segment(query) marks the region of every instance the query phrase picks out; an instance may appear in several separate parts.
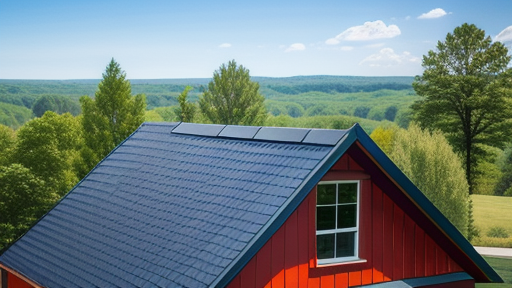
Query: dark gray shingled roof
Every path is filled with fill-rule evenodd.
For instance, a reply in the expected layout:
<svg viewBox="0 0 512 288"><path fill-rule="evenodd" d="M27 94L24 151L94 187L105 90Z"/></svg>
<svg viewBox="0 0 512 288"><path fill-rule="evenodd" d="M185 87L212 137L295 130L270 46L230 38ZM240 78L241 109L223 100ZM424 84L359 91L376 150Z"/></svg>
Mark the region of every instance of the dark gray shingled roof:
<svg viewBox="0 0 512 288"><path fill-rule="evenodd" d="M0 266L12 270L45 287L223 287L229 283L285 221L334 163L357 141L371 159L370 169L379 173L374 180L378 179L383 170L400 188L400 199L406 199L431 222L434 234L450 251L476 280L498 282L503 281L459 232L391 161L369 137L358 124L347 130L333 130L213 125L181 123L148 123L143 125L99 164L44 217L0 256Z"/></svg>
<svg viewBox="0 0 512 288"><path fill-rule="evenodd" d="M166 123L148 123L143 125L103 161L57 205L28 232L1 256L0 262L46 287L205 287L218 282L236 263L264 231L304 182L345 134L347 130L323 130Z"/></svg>

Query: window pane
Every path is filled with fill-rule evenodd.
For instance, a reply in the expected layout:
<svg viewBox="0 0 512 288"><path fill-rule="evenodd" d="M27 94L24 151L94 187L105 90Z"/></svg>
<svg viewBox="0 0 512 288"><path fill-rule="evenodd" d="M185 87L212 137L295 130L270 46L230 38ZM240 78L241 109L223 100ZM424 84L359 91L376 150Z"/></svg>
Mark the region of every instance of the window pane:
<svg viewBox="0 0 512 288"><path fill-rule="evenodd" d="M356 203L357 201L357 183L340 183L342 184L338 184L338 202L339 204L346 203Z"/></svg>
<svg viewBox="0 0 512 288"><path fill-rule="evenodd" d="M338 217L337 221L338 229L356 227L357 216L356 212L357 204L349 204L345 205L342 205L338 206L338 213L337 217Z"/></svg>
<svg viewBox="0 0 512 288"><path fill-rule="evenodd" d="M357 232L347 232L343 233L337 233L336 238L336 257L344 257L355 256L355 233Z"/></svg>
<svg viewBox="0 0 512 288"><path fill-rule="evenodd" d="M317 207L317 230L324 230L335 229L336 223L335 225L336 215L336 206L326 206L324 207Z"/></svg>
<svg viewBox="0 0 512 288"><path fill-rule="evenodd" d="M325 235L317 235L317 255L318 259L323 259L334 258L334 242L335 234L329 234Z"/></svg>
<svg viewBox="0 0 512 288"><path fill-rule="evenodd" d="M336 184L324 184L322 185L318 185L317 188L317 205L323 205L336 204Z"/></svg>

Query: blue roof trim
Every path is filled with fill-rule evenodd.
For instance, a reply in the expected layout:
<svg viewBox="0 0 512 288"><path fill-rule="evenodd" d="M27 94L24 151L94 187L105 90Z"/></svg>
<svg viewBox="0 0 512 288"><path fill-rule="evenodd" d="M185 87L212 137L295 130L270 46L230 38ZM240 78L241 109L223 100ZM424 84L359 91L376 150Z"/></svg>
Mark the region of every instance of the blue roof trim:
<svg viewBox="0 0 512 288"><path fill-rule="evenodd" d="M461 281L474 280L470 275L465 272L460 272L456 273L446 274L441 275L426 277L407 279L404 280L387 282L374 284L360 286L358 287L385 288L409 288L422 287L430 285L434 285L451 283Z"/></svg>
<svg viewBox="0 0 512 288"><path fill-rule="evenodd" d="M440 228L448 236L481 270L492 282L503 283L502 279L474 248L469 242L458 230L427 198L410 180L389 158L377 145L362 128L355 129L358 139L361 144L382 168L410 197Z"/></svg>
<svg viewBox="0 0 512 288"><path fill-rule="evenodd" d="M272 236L284 223L288 218L297 208L310 192L327 172L357 139L356 132L353 130L358 128L358 123L350 129L345 131L343 137L331 151L300 185L294 193L290 196L289 200L282 205L280 210L274 214L275 216L269 220L266 224L253 239L252 243L248 243L245 250L241 252L239 258L234 260L219 276L216 280L215 279L209 287L226 287L233 279Z"/></svg>

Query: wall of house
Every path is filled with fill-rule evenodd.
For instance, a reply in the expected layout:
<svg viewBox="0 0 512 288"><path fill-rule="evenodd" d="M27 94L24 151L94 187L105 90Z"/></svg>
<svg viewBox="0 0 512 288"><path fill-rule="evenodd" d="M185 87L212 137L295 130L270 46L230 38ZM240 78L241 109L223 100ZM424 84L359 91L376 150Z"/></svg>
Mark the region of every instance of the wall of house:
<svg viewBox="0 0 512 288"><path fill-rule="evenodd" d="M319 267L316 263L315 229L316 193L314 189L280 228L232 281L228 286L230 288L245 287L323 287L346 287L419 277L423 277L463 271L461 267L440 248L424 230L420 227L373 182L370 176L346 153L332 168L322 180L361 180L360 233L360 257L366 262L339 264ZM474 282L470 281L459 287L474 287Z"/></svg>
<svg viewBox="0 0 512 288"><path fill-rule="evenodd" d="M0 288L33 288L35 287L31 285L19 278L15 275L5 270L1 269L2 271L1 270Z"/></svg>

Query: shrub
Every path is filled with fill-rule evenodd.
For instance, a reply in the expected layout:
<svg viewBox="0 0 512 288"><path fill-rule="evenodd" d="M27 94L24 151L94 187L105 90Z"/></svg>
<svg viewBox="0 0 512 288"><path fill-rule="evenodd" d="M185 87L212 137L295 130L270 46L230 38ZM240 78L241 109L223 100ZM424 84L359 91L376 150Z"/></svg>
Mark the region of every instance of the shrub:
<svg viewBox="0 0 512 288"><path fill-rule="evenodd" d="M487 233L488 238L489 237L496 238L508 238L509 236L509 235L505 228L497 226L493 227L491 227Z"/></svg>

